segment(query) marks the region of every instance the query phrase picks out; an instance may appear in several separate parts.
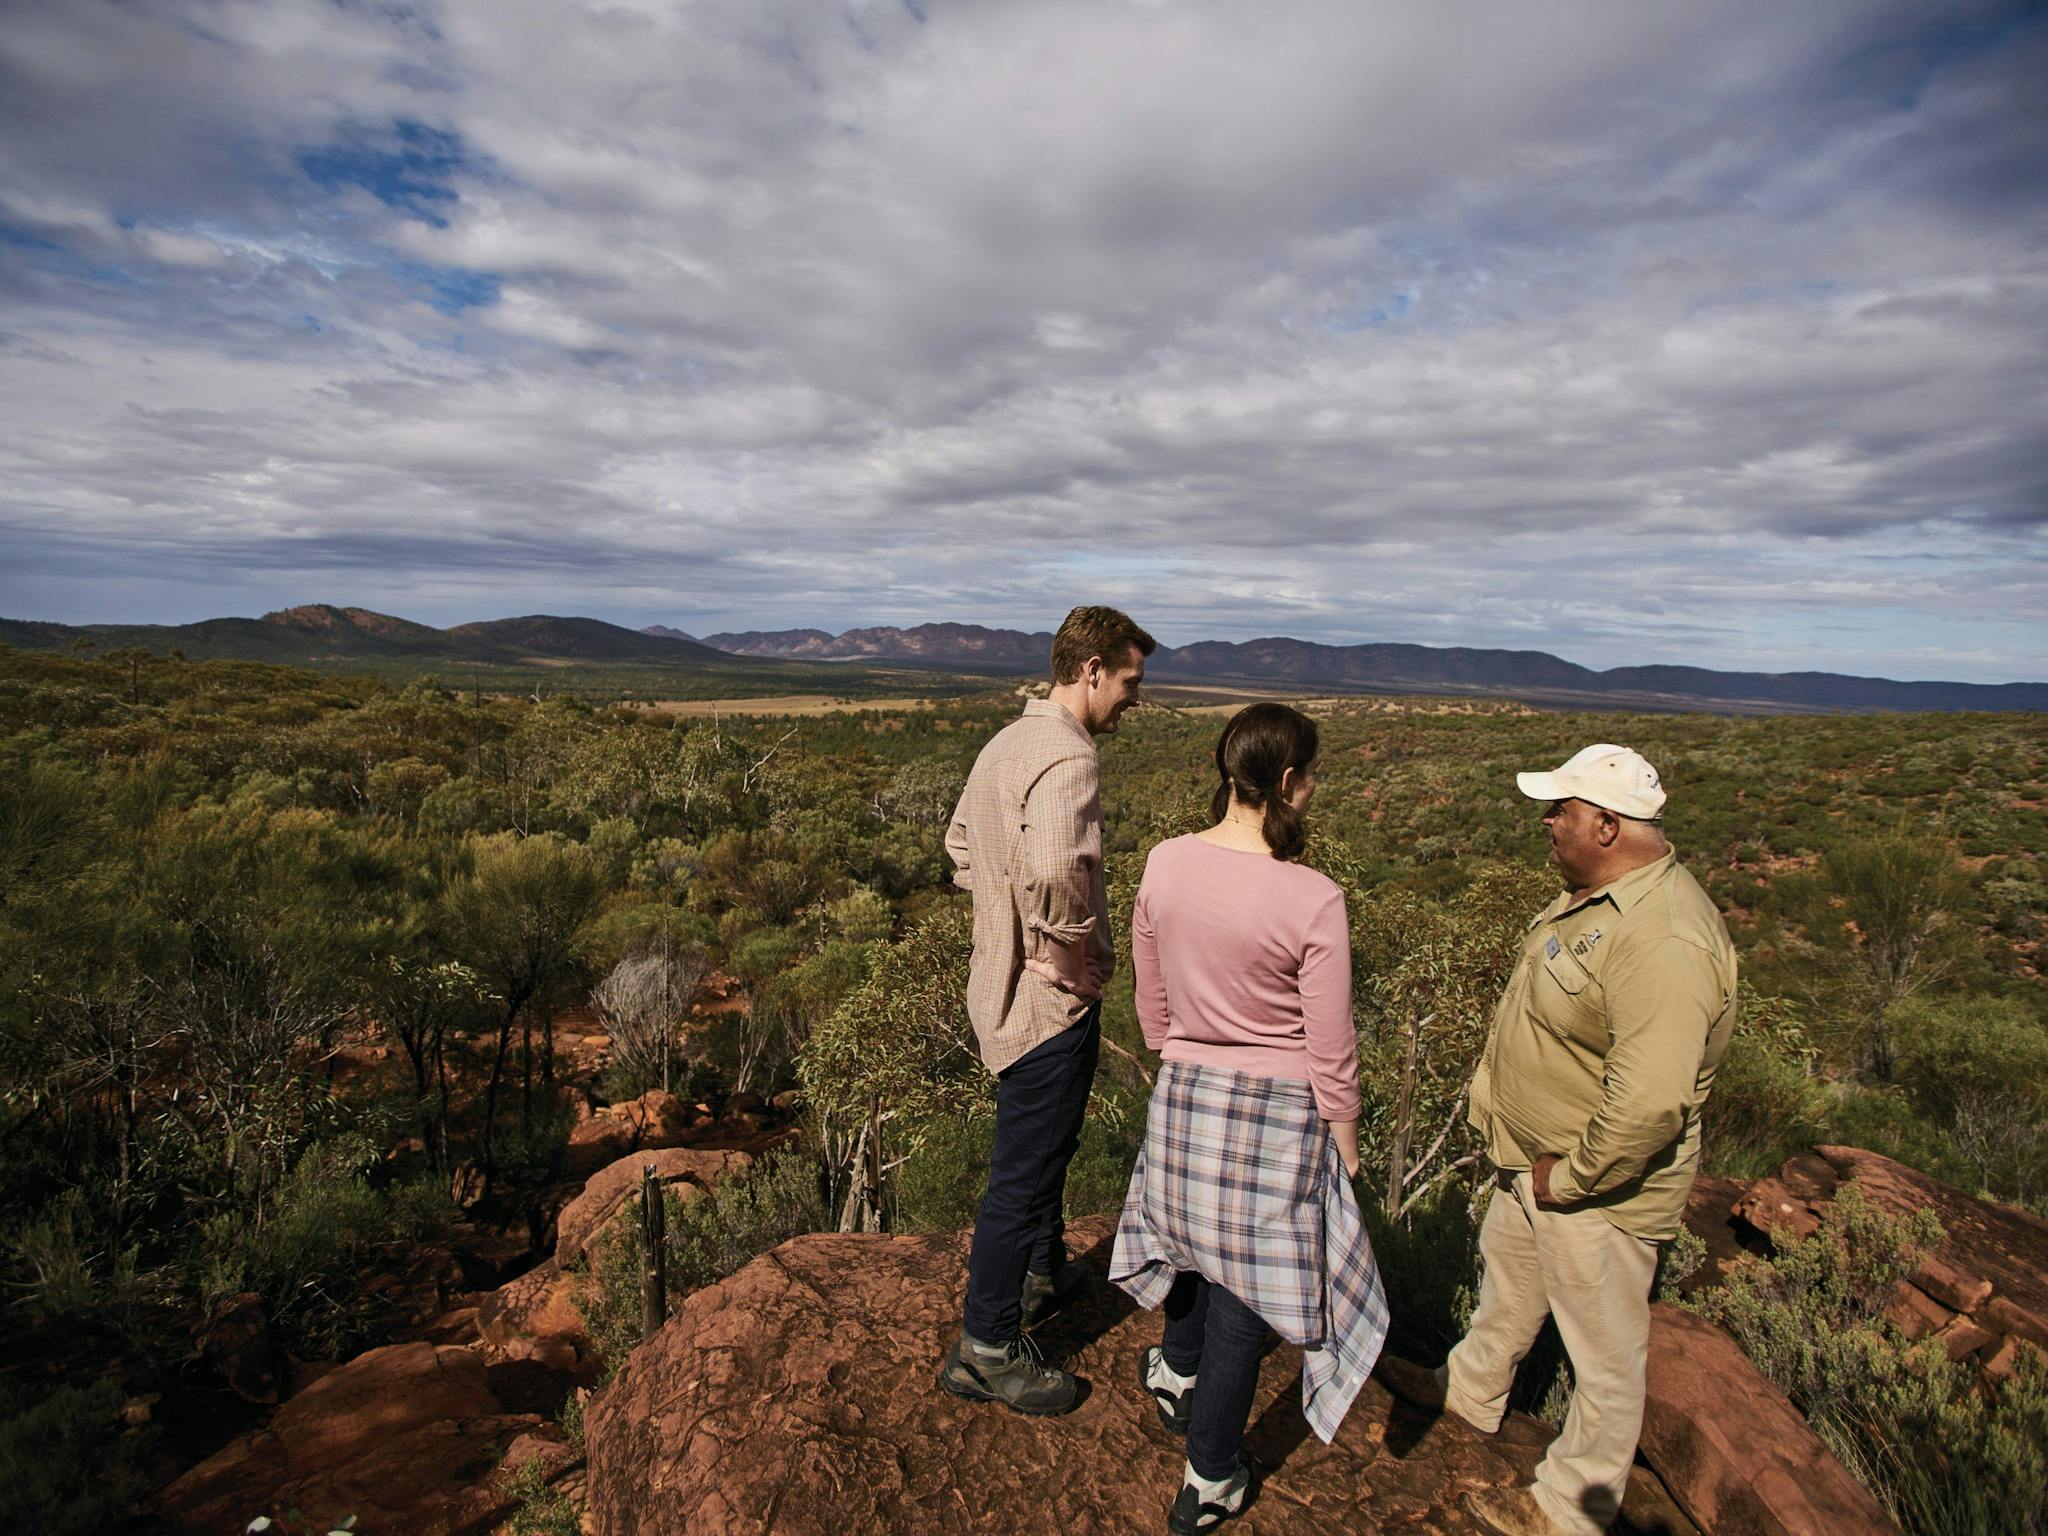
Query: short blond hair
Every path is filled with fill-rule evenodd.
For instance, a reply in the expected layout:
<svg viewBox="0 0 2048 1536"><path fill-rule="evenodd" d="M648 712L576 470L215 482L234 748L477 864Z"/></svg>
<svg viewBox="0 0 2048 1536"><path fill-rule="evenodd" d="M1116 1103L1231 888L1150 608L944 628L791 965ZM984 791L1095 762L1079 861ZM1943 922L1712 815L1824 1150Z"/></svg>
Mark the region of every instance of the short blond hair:
<svg viewBox="0 0 2048 1536"><path fill-rule="evenodd" d="M1134 648L1142 658L1153 654L1157 642L1122 611L1104 606L1079 606L1070 611L1055 634L1051 651L1052 679L1057 686L1077 682L1089 658L1100 658L1109 670L1123 670L1127 652Z"/></svg>

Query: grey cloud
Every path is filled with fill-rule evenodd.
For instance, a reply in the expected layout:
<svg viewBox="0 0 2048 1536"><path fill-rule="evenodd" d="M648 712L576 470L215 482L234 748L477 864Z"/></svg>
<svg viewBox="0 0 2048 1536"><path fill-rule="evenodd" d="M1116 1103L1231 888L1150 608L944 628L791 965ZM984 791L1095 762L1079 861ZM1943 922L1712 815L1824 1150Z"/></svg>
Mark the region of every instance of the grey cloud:
<svg viewBox="0 0 2048 1536"><path fill-rule="evenodd" d="M19 430L0 450L0 525L16 558L0 611L39 573L74 595L83 572L155 574L164 616L191 617L223 583L268 591L376 570L426 618L481 617L468 603L636 612L694 629L964 619L1042 627L1083 585L1203 634L1509 643L1741 666L1803 660L1814 613L1915 614L1977 676L2019 675L2042 650L2041 584L2048 300L2039 80L2048 24L2022 7L1648 5L1596 14L1535 8L1043 6L689 6L447 2L413 8L169 1L135 8L34 7L1 35L0 257L0 409ZM401 121L443 137L426 203L306 174L308 151L387 143ZM1935 581L1900 566L1916 551L1963 552Z"/></svg>

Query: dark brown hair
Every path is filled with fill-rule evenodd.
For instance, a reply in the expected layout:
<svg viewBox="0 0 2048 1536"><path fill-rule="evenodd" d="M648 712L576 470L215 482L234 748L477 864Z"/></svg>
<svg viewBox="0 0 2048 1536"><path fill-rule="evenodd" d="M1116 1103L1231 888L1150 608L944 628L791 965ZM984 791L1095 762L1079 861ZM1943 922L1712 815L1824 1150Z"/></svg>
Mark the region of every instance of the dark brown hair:
<svg viewBox="0 0 2048 1536"><path fill-rule="evenodd" d="M1320 738L1314 721L1283 703L1263 702L1247 706L1231 718L1217 742L1215 758L1221 781L1212 797L1211 816L1221 823L1233 798L1263 810L1262 832L1276 859L1295 859L1304 851L1307 839L1306 818L1283 799L1279 787L1288 768L1304 774L1317 759Z"/></svg>
<svg viewBox="0 0 2048 1536"><path fill-rule="evenodd" d="M1051 650L1052 680L1057 686L1077 682L1088 659L1098 656L1110 671L1127 671L1127 652L1134 647L1142 657L1153 654L1157 641L1120 610L1103 606L1078 606L1069 612L1055 636Z"/></svg>

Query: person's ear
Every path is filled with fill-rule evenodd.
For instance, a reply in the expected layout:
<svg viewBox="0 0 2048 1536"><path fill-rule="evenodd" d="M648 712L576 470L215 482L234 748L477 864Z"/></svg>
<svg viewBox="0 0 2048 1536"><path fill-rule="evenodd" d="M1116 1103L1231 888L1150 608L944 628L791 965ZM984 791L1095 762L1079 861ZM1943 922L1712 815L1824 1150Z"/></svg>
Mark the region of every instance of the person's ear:
<svg viewBox="0 0 2048 1536"><path fill-rule="evenodd" d="M1603 809L1599 813L1599 824L1596 834L1602 847L1611 847L1618 839L1621 827L1620 818L1610 811Z"/></svg>
<svg viewBox="0 0 2048 1536"><path fill-rule="evenodd" d="M1084 663L1083 674L1084 680L1091 689L1100 687L1104 680L1105 666L1100 657L1091 657Z"/></svg>

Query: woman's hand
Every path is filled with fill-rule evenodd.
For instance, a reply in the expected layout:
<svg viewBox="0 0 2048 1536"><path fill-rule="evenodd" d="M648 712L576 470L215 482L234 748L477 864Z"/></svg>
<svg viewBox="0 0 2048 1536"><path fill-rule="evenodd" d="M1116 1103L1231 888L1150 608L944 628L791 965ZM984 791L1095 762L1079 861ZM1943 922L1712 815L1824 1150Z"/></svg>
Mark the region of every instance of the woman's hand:
<svg viewBox="0 0 2048 1536"><path fill-rule="evenodd" d="M1347 1176L1356 1181L1360 1172L1360 1156L1358 1138L1358 1120L1354 1118L1346 1121L1325 1121L1336 1144L1341 1164Z"/></svg>

